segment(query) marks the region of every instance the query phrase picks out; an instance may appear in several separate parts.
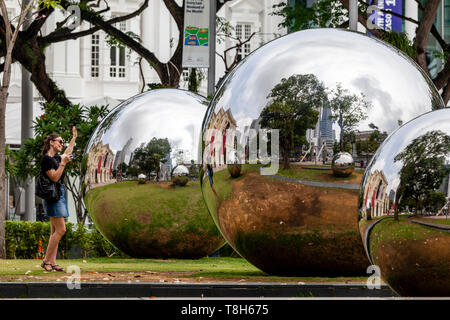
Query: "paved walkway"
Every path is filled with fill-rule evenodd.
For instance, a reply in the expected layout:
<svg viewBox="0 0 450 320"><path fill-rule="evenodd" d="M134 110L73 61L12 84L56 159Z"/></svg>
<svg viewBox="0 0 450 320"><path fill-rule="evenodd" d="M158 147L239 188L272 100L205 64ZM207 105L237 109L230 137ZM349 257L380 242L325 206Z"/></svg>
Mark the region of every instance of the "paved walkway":
<svg viewBox="0 0 450 320"><path fill-rule="evenodd" d="M365 284L325 284L319 283L315 284L251 283L201 283L181 284L147 283L81 283L79 289L73 286L70 290L66 283L44 283L40 282L28 283L14 283L0 282L0 298L119 298L154 297L196 297L200 298L215 297L291 297L398 297L387 285L381 285L380 289L368 289Z"/></svg>
<svg viewBox="0 0 450 320"><path fill-rule="evenodd" d="M310 186L318 187L331 188L338 188L354 190L359 190L361 185L357 184L341 183L336 183L322 182L316 181L302 180L294 178L275 175L269 175L269 177L276 179L285 181L290 182L298 183Z"/></svg>

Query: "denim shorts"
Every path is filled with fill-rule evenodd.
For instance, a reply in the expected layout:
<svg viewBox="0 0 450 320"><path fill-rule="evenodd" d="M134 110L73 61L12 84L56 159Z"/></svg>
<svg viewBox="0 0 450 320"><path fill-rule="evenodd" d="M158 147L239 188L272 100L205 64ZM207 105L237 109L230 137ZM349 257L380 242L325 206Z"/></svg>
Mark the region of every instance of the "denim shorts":
<svg viewBox="0 0 450 320"><path fill-rule="evenodd" d="M47 217L68 217L69 215L67 203L65 196L65 187L62 183L61 186L61 196L59 201L57 202L49 202L45 200L43 200L43 202L44 212Z"/></svg>

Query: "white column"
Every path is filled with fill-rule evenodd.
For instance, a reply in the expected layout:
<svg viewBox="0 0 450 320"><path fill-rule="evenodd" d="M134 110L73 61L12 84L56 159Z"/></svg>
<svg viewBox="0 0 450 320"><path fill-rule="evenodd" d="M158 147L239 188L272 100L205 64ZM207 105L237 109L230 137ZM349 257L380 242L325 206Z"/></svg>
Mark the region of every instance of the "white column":
<svg viewBox="0 0 450 320"><path fill-rule="evenodd" d="M357 31L358 17L358 1L356 0L349 0L349 26L350 30Z"/></svg>
<svg viewBox="0 0 450 320"><path fill-rule="evenodd" d="M418 4L414 1L404 1L405 11L405 16L413 19L417 21L418 19ZM417 24L407 21L405 21L405 31L409 39L412 41L415 36L417 26L419 26Z"/></svg>

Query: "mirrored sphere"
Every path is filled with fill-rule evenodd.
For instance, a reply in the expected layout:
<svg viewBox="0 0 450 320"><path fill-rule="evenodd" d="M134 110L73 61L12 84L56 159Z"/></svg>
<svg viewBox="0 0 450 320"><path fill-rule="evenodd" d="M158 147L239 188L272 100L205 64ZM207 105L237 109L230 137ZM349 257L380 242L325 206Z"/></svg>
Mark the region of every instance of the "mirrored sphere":
<svg viewBox="0 0 450 320"><path fill-rule="evenodd" d="M350 153L346 152L339 152L333 157L332 162L332 170L334 174L335 175L341 177L346 177L350 176L353 172L354 168L354 162L353 158Z"/></svg>
<svg viewBox="0 0 450 320"><path fill-rule="evenodd" d="M356 140L371 136L379 143L383 135L393 132L401 121L405 122L427 111L444 106L443 102L431 81L411 59L383 42L359 33L336 29L311 29L290 34L266 44L241 61L228 75L216 93L208 109L202 126L203 136L203 154L202 189L205 201L216 223L231 246L252 264L269 274L326 276L365 275L369 263L360 239L357 223L358 197L363 170L355 170L351 176L342 178L334 176L328 159L332 158L333 146L342 136L349 145L348 133L353 132ZM339 106L343 100L353 101L343 117L356 114L357 121L350 126L339 127ZM237 151L241 164L240 176L233 179L226 165L235 163L229 157ZM361 144L361 154L366 162L371 150ZM350 145L356 164L361 160L356 155L356 145Z"/></svg>
<svg viewBox="0 0 450 320"><path fill-rule="evenodd" d="M130 98L112 110L96 129L91 138L83 158L84 168L83 187L85 191L84 200L89 214L98 230L119 249L132 257L153 258L200 258L212 253L224 243L223 238L211 218L202 197L199 178L199 146L201 125L208 103L206 99L188 91L172 89L160 89L146 92Z"/></svg>
<svg viewBox="0 0 450 320"><path fill-rule="evenodd" d="M450 296L450 183L450 109L443 109L427 113L407 123L392 134L375 154L364 175L359 202L359 225L366 251L372 264L379 266L381 276L393 290L403 296Z"/></svg>

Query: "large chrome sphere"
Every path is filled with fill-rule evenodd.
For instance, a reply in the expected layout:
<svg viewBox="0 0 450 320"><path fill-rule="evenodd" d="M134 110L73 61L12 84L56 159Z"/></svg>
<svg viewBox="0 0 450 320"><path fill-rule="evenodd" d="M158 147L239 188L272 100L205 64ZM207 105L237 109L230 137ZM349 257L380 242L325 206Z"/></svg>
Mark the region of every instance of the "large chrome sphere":
<svg viewBox="0 0 450 320"><path fill-rule="evenodd" d="M203 200L198 177L200 167L198 158L201 125L208 103L206 99L188 91L172 89L160 89L146 92L130 98L112 110L96 129L91 138L84 156L84 183L85 193L84 200L90 216L101 233L118 248L132 257L157 258L200 258L213 252L223 244L224 240L210 216ZM172 175L177 180L172 183Z"/></svg>
<svg viewBox="0 0 450 320"><path fill-rule="evenodd" d="M392 134L374 156L364 175L359 204L359 224L366 251L372 263L379 266L382 278L398 293L403 296L450 296L450 124L450 109L443 109L427 113L407 123Z"/></svg>
<svg viewBox="0 0 450 320"><path fill-rule="evenodd" d="M312 29L290 34L272 41L255 51L231 71L213 98L203 122L203 167L202 188L205 201L216 223L231 246L250 262L267 273L276 274L330 276L365 274L369 263L360 240L356 217L359 189L363 172L354 172L355 177L340 178L334 177L331 168L318 168L312 165L321 163L320 155L330 153L334 143L333 129L338 139L342 131L338 124L339 112L333 109L341 100L352 100L352 111L361 118L351 129L365 132L375 125L379 131L390 133L398 127L400 119L405 122L433 108L443 107L443 102L432 83L413 61L389 45L359 33L333 29ZM239 178L232 178L226 167L234 150L238 151L242 164ZM298 159L310 159L307 168L298 163Z"/></svg>
<svg viewBox="0 0 450 320"><path fill-rule="evenodd" d="M354 162L353 158L350 153L346 152L340 152L335 155L334 156L332 160L332 170L334 174L335 175L341 177L346 177L350 176L353 172L354 168Z"/></svg>

